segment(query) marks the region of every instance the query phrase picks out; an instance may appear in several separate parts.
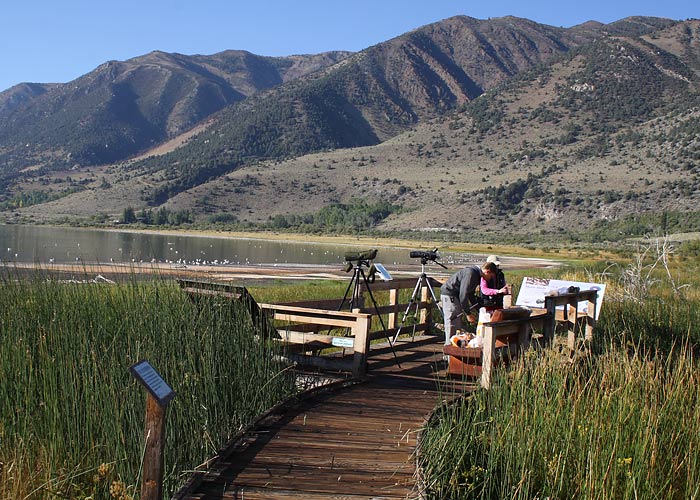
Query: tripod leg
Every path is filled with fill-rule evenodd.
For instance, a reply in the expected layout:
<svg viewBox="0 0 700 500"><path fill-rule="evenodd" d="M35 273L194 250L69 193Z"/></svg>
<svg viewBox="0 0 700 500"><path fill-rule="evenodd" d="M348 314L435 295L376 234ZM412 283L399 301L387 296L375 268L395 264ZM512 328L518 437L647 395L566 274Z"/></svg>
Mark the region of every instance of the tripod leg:
<svg viewBox="0 0 700 500"><path fill-rule="evenodd" d="M440 306L440 302L438 301L434 291L432 287L427 282L426 285L427 286L429 290L435 306L435 309L437 309L440 315L444 322L444 315Z"/></svg>
<svg viewBox="0 0 700 500"><path fill-rule="evenodd" d="M386 327L382 318L379 312L377 303L374 297L366 277L365 273L360 268L360 273L362 277L366 287L368 293L373 304L375 312L379 320L383 330L386 334L386 337L397 365L400 367L400 363L397 355L391 340L386 332Z"/></svg>
<svg viewBox="0 0 700 500"><path fill-rule="evenodd" d="M420 276L415 286L412 294L402 319L402 323L405 322L411 307L414 303L419 295L419 292L421 283L421 279Z"/></svg>
<svg viewBox="0 0 700 500"><path fill-rule="evenodd" d="M432 290L429 286L426 274L422 273L419 279L416 289L416 294L418 297L418 290L421 290L421 296L422 294L422 288L427 286L432 292ZM411 341L413 342L415 339L416 327L416 323L414 322ZM417 302L415 311L414 316L418 316L418 304Z"/></svg>
<svg viewBox="0 0 700 500"><path fill-rule="evenodd" d="M350 282L347 287L340 305L338 311L342 310L345 303L348 298L348 294L352 288L352 295L350 296L349 309L351 311L358 305L359 301L359 277L361 270L358 265L358 267L356 267ZM347 336L351 333L351 329L346 327L344 335Z"/></svg>
<svg viewBox="0 0 700 500"><path fill-rule="evenodd" d="M430 284L429 280L426 275L424 285L429 291L431 297L433 301L434 307L439 313L442 320L444 323L444 314L440 306L440 302L439 302L431 285Z"/></svg>
<svg viewBox="0 0 700 500"><path fill-rule="evenodd" d="M413 292L409 301L406 309L402 318L401 323L393 339L393 343L396 343L402 329L406 320L411 307L414 305L418 296L418 292L420 288L420 277L414 288ZM417 304L416 306L416 312L414 312L414 316L417 311Z"/></svg>
<svg viewBox="0 0 700 500"><path fill-rule="evenodd" d="M357 273L354 273L348 286L346 289L342 299L339 308L338 306L338 311L342 310L343 307L347 299L349 291L353 288L353 285L356 281L356 277ZM354 294L354 288L353 291L353 296L351 299L350 308L352 309Z"/></svg>

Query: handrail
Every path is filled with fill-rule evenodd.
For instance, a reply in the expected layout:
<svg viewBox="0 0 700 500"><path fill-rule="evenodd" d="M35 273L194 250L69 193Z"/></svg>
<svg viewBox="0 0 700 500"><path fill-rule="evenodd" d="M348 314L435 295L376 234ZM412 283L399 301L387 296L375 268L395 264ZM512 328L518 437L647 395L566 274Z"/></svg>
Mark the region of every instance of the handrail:
<svg viewBox="0 0 700 500"><path fill-rule="evenodd" d="M492 384L492 375L496 350L496 341L499 337L517 334L517 349L523 351L529 348L532 326L537 323L541 324L545 342L551 344L554 338L557 323L567 325L567 346L573 351L576 346L577 332L585 328L585 341L591 341L593 337L593 329L595 325L597 294L597 290L586 290L577 292L545 296L545 308L540 310L543 314L530 314L529 317L484 323L483 346L481 350L481 388L489 389ZM579 302L587 302L586 311L579 312ZM564 306L564 310L557 310L558 306Z"/></svg>
<svg viewBox="0 0 700 500"><path fill-rule="evenodd" d="M290 325L286 328L277 329L280 340L298 351L304 349L301 353L288 353L289 359L300 364L352 372L353 376L365 376L367 369L367 359L370 353L370 341L379 338L391 338L399 329L399 313L410 304L399 304L399 290L414 288L416 281L412 278L402 278L390 281L371 284L372 292L389 292L389 304L376 307L363 307L361 301L358 307L350 311L313 307L317 304L327 307L333 303L327 299L322 301L307 301L296 303L272 304L251 302L257 311L263 311L269 313L260 315ZM181 280L180 285L185 292L192 295L225 297L233 300L248 297L252 298L245 287L212 282L201 282L193 280ZM412 304L420 314L417 324L411 326L417 331L426 331L430 326L430 313L435 304L431 303L428 287L423 287L420 300ZM314 356L308 353L335 346L335 347L353 347L353 358L351 363L340 358ZM384 330L371 331L372 320L377 314L389 316ZM440 282L432 278L427 278L430 286L439 286ZM346 329L342 334L334 335L330 331L334 329ZM360 288L362 294L368 291L363 282ZM328 334L319 334L317 330L329 330ZM336 302L340 307L340 299Z"/></svg>
<svg viewBox="0 0 700 500"><path fill-rule="evenodd" d="M319 335L311 333L299 332L300 336L294 336L288 329L286 336L284 330L280 332L286 342L296 344L305 344L307 338L328 347L335 345L342 346L333 342L335 338L350 338L354 354L351 369L353 376L364 376L366 372L366 360L370 342L370 331L371 315L367 313L324 310L284 305L280 306L273 304L259 304L261 309L269 311L275 320L291 323L311 324L337 328L349 328L352 333L348 336ZM326 367L336 365L341 369L347 367L340 359L334 362L327 360L309 364L322 365ZM303 363L311 361L306 357L291 355L290 359Z"/></svg>

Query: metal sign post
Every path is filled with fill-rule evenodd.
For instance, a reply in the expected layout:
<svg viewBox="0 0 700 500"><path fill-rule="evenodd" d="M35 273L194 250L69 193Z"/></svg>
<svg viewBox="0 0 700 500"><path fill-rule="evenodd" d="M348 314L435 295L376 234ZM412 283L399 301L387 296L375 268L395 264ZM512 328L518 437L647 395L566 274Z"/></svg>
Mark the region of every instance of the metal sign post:
<svg viewBox="0 0 700 500"><path fill-rule="evenodd" d="M147 390L145 429L145 447L143 465L143 474L140 500L162 500L163 494L164 455L166 413L167 405L174 398L175 393L148 361L144 360L132 365L129 369L132 374Z"/></svg>

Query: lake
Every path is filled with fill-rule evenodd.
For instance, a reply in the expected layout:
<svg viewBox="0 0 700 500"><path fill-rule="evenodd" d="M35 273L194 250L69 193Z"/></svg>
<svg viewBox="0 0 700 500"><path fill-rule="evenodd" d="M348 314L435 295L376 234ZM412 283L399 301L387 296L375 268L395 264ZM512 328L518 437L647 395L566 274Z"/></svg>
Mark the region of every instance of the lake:
<svg viewBox="0 0 700 500"><path fill-rule="evenodd" d="M344 263L345 253L370 249L371 245L358 246L318 243L192 235L161 234L76 228L20 225L0 225L0 261L39 264L81 262L91 263L166 262L187 264L256 265L330 265ZM386 264L417 264L417 260L409 257L410 248L382 248L378 252L376 261ZM464 254L440 255L447 262L467 261L484 257Z"/></svg>

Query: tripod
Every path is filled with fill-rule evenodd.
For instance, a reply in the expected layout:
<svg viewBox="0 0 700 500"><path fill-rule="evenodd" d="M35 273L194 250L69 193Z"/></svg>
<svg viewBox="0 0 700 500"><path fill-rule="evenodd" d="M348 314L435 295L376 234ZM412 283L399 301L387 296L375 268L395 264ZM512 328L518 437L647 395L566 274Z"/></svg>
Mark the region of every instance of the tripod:
<svg viewBox="0 0 700 500"><path fill-rule="evenodd" d="M348 298L351 288L352 290L349 306L351 311L360 306L362 301L361 292L361 284L363 282L373 305L376 315L379 319L383 332L387 330L383 320L379 312L378 306L370 288L368 279L363 269L363 265L369 267L370 262L361 258L354 261L353 268L353 275L350 282L347 287L338 310L342 309ZM400 367L399 361L393 346L393 344L387 333L386 337L397 365ZM348 261L347 265L351 265L351 261Z"/></svg>
<svg viewBox="0 0 700 500"><path fill-rule="evenodd" d="M421 273L417 281L410 299L401 321L401 324L397 330L392 343L396 342L403 328L411 307L415 307L413 317L417 316L421 292L423 287L427 288L436 307L444 321L444 317L442 311L439 306L440 302L438 301L429 279L425 271L425 267L428 261L428 259L446 269L448 268L435 259L430 259L424 255L421 258ZM414 322L411 341L415 339L416 325Z"/></svg>

